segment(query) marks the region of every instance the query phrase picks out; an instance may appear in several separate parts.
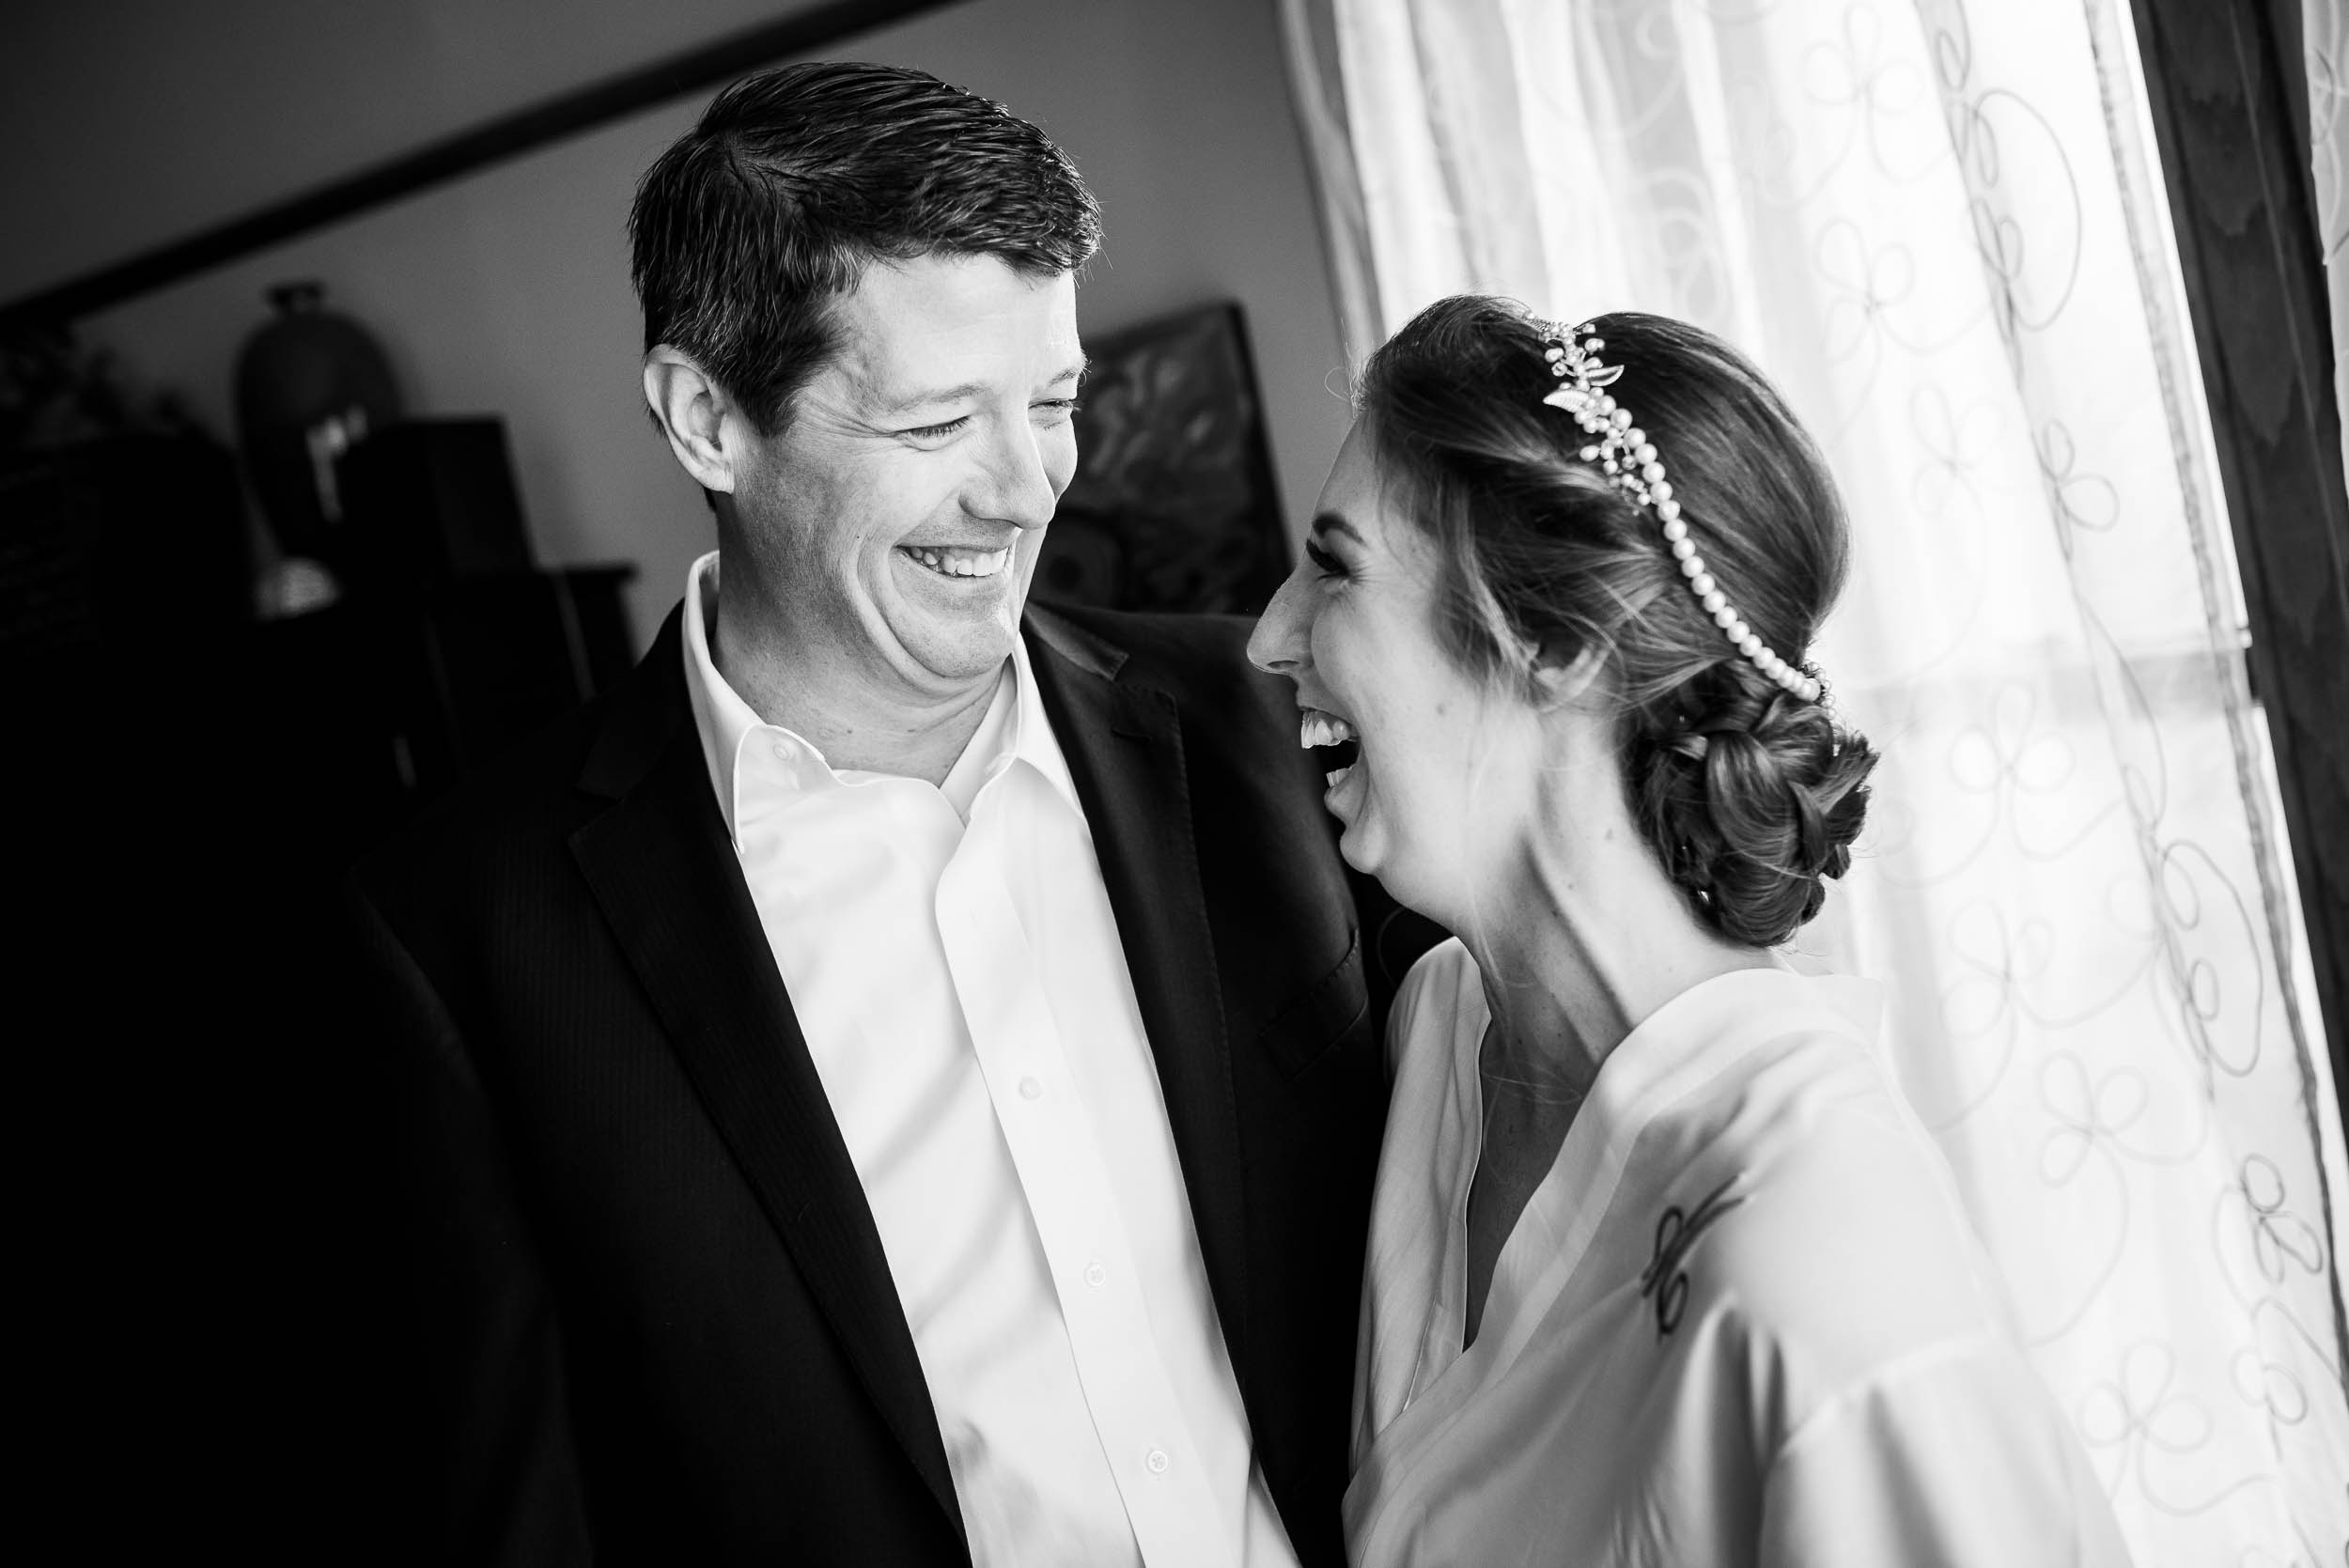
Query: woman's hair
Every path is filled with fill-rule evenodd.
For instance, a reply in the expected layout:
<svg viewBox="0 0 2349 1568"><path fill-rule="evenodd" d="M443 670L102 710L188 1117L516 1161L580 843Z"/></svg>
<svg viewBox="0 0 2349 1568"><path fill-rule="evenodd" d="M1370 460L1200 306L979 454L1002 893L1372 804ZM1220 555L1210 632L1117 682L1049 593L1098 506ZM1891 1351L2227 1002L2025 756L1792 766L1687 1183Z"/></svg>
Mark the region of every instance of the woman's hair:
<svg viewBox="0 0 2349 1568"><path fill-rule="evenodd" d="M1431 304L1371 357L1360 395L1383 485L1437 546L1439 637L1469 672L1532 691L1534 673L1595 648L1620 704L1619 746L1630 804L1654 855L1706 924L1732 940L1763 947L1782 941L1820 909L1826 877L1843 875L1863 818L1874 751L1818 703L1789 693L1737 651L1689 590L1655 512L1613 487L1600 466L1578 456L1588 438L1571 414L1542 400L1558 385L1544 356L1553 329L1513 302L1466 295ZM1777 393L1735 349L1695 327L1656 316L1622 312L1591 321L1620 378L1608 388L1657 449L1690 536L1728 599L1766 644L1797 665L1842 587L1847 565L1847 525L1823 458Z"/></svg>

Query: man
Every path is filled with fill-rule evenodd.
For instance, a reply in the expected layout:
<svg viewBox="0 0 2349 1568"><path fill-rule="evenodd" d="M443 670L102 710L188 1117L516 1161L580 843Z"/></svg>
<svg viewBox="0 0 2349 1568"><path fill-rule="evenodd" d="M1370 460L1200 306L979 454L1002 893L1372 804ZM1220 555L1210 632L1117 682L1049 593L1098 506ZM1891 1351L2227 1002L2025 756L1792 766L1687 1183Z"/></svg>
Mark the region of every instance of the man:
<svg viewBox="0 0 2349 1568"><path fill-rule="evenodd" d="M1076 462L1074 274L1098 240L1093 201L1059 150L998 107L912 71L831 63L776 70L731 87L644 179L631 219L648 404L679 463L710 497L720 538L630 683L518 753L359 871L355 901L391 1025L409 1188L422 1215L443 1555L500 1560L1034 1564L1335 1563L1361 1247L1386 1088L1356 913L1285 684L1251 672L1235 621L1022 612L1041 536Z"/></svg>

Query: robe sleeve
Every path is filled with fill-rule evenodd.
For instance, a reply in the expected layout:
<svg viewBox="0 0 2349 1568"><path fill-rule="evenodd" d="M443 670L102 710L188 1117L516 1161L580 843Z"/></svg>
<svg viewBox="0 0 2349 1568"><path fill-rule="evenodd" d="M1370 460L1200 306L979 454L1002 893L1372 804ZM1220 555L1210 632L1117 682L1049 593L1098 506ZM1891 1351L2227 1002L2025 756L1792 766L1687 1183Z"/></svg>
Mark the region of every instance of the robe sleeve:
<svg viewBox="0 0 2349 1568"><path fill-rule="evenodd" d="M2126 1568L2130 1560L2106 1494L2046 1389L2015 1352L1985 1334L1929 1347L1893 1363L1810 1414L1784 1442L1763 1481L1760 1563L1767 1568Z"/></svg>

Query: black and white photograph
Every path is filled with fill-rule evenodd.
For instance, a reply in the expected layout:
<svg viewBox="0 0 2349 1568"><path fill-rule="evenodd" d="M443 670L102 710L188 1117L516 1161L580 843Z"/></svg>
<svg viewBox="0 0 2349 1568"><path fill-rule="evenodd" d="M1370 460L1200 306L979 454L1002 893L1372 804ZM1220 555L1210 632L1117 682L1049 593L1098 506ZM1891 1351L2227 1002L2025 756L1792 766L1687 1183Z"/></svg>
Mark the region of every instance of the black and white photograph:
<svg viewBox="0 0 2349 1568"><path fill-rule="evenodd" d="M2349 1530L2349 0L86 0L0 13L0 804L17 1226L19 1554L24 1560L1114 1568L2344 1568Z"/></svg>

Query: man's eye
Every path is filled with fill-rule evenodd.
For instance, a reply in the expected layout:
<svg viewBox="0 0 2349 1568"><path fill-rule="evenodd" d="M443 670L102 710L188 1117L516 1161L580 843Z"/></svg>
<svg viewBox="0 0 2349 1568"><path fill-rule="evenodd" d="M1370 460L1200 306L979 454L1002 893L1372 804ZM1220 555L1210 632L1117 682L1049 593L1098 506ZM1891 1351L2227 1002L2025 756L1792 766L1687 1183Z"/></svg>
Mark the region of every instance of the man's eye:
<svg viewBox="0 0 2349 1568"><path fill-rule="evenodd" d="M956 434L970 422L970 416L964 415L944 423L905 429L899 433L921 440L940 440Z"/></svg>
<svg viewBox="0 0 2349 1568"><path fill-rule="evenodd" d="M1309 538L1305 542L1303 548L1307 559L1313 566L1326 576L1346 576L1346 568L1337 557Z"/></svg>
<svg viewBox="0 0 2349 1568"><path fill-rule="evenodd" d="M1032 406L1032 411L1061 416L1072 416L1081 409L1081 404L1074 398L1043 399Z"/></svg>

